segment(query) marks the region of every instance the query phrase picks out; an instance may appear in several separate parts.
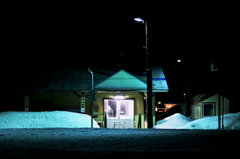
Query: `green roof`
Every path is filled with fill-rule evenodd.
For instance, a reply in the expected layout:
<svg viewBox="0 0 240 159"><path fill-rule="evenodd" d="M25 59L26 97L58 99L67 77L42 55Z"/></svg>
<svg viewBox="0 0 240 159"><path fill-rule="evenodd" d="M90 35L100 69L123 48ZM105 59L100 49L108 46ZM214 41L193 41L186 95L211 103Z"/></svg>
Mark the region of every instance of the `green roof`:
<svg viewBox="0 0 240 159"><path fill-rule="evenodd" d="M112 90L125 91L146 91L147 86L146 83L143 82L134 76L122 69L123 70L121 70L108 78L101 83L100 83L94 87L97 90L107 91Z"/></svg>

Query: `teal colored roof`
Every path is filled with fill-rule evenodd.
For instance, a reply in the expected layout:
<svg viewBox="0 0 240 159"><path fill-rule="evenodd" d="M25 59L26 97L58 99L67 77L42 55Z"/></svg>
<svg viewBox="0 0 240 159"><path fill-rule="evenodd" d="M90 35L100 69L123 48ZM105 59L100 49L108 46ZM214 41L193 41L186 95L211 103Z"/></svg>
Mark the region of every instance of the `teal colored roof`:
<svg viewBox="0 0 240 159"><path fill-rule="evenodd" d="M17 88L18 91L24 90L25 91L40 91L38 90L47 91L71 91L75 92L79 91L84 92L88 92L91 87L91 80L92 74L85 68L65 67L59 66L55 66L47 68L47 70L41 73L38 72L35 76L29 76L28 78L24 79L26 84L22 87ZM96 90L103 91L125 91L146 92L147 86L146 87L147 80L145 71L139 73L139 70L131 69L116 69L118 70L95 68L90 68L93 72L94 78L94 85ZM156 67L152 67L152 92L168 92L168 87L161 65Z"/></svg>
<svg viewBox="0 0 240 159"><path fill-rule="evenodd" d="M162 69L162 67L158 66L152 66L152 87L153 85L152 91L155 92L167 92L169 88L168 87L167 81L166 81L164 73Z"/></svg>
<svg viewBox="0 0 240 159"><path fill-rule="evenodd" d="M109 91L117 90L120 91L146 91L147 85L143 82L134 76L122 69L123 70L121 70L108 78L101 83L100 83L94 87L96 90Z"/></svg>

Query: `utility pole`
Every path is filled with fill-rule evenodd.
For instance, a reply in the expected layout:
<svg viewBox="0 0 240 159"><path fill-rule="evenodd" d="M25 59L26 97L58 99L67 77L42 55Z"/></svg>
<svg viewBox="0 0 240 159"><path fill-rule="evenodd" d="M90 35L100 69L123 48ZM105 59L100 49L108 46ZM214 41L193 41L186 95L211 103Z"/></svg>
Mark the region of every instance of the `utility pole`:
<svg viewBox="0 0 240 159"><path fill-rule="evenodd" d="M211 70L216 72L216 75L215 75L217 83L218 99L218 129L222 129L221 126L221 107L220 102L221 104L220 95L220 91L221 93L220 88L220 83L221 85L220 80L220 73L216 62L213 58L212 60L211 65Z"/></svg>
<svg viewBox="0 0 240 159"><path fill-rule="evenodd" d="M148 32L147 21L140 18L134 18L135 21L142 22L145 26L145 38L146 60L146 64L147 80L147 89L146 104L147 114L146 112L147 118L147 126L148 128L152 128L153 126L153 115L152 110L153 112L152 103L152 72L151 63L150 59L151 59L150 55L148 51Z"/></svg>
<svg viewBox="0 0 240 159"><path fill-rule="evenodd" d="M146 63L147 79L147 102L148 118L148 128L152 128L153 126L153 122L152 105L152 72L151 63L150 59L151 59L150 55L148 51L148 34L147 21L144 21L145 25L145 36L146 40L145 38L146 46Z"/></svg>

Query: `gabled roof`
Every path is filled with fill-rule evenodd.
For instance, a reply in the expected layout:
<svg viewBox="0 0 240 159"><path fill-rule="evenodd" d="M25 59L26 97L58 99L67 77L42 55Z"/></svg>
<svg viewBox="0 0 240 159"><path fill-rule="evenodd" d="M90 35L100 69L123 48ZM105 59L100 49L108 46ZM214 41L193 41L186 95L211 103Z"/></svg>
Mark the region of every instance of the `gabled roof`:
<svg viewBox="0 0 240 159"><path fill-rule="evenodd" d="M212 97L214 95L219 94L215 92L206 92L208 93L198 94L196 95L189 100L192 102L199 102L203 101L208 98ZM220 95L223 95L224 96L221 92Z"/></svg>
<svg viewBox="0 0 240 159"><path fill-rule="evenodd" d="M116 90L121 91L145 91L147 87L147 85L143 82L135 77L129 73L122 69L123 70L121 70L108 78L101 83L95 86L94 88L98 90L107 91L112 91Z"/></svg>
<svg viewBox="0 0 240 159"><path fill-rule="evenodd" d="M212 92L208 92L203 94L198 94L191 98L190 101L199 101L197 102L202 101L212 96L213 95L215 94Z"/></svg>
<svg viewBox="0 0 240 159"><path fill-rule="evenodd" d="M17 91L75 91L88 92L91 87L91 74L88 70L88 68L81 68L62 66L53 66L55 67L50 67L46 69L41 72L36 72L36 75L24 78L26 85L21 87L17 87ZM118 73L119 70L107 69L103 69L99 68L89 68L92 70L94 77L94 86L96 86L96 89L103 89L109 90L110 88L123 90L146 91L146 72L141 72L135 69L123 70ZM167 92L168 88L166 80L161 66L156 67L152 67L152 77L153 85L152 83L153 89L152 87L153 92ZM113 80L114 79L117 84L109 84L109 80ZM109 79L108 84L104 84L106 79Z"/></svg>

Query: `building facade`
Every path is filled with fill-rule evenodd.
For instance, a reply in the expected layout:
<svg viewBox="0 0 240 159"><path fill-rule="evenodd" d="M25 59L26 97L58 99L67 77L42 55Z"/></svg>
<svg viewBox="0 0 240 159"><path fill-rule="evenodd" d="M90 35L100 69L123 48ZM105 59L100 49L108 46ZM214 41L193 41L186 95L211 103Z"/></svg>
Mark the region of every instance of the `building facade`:
<svg viewBox="0 0 240 159"><path fill-rule="evenodd" d="M97 122L102 123L105 115L107 118L107 127L110 128L114 127L135 128L141 119L141 128L147 128L146 115L146 101L145 99L147 90L146 79L146 75L143 73L136 73L122 69L117 71L111 70L91 68L85 69L66 67L54 67L35 78L28 81L27 87L16 91L17 110L24 111L48 111L61 110L82 113L92 115ZM155 103L155 99L154 92L168 92L168 86L162 69L159 65L152 68L152 82L153 86L152 88L153 94L152 101L153 121L155 121ZM115 95L121 95L125 97L122 99L114 99Z"/></svg>
<svg viewBox="0 0 240 159"><path fill-rule="evenodd" d="M225 96L212 93L206 93L204 94L199 94L192 98L191 101L191 117L193 120L210 116L218 116L220 111L220 115L226 114L230 113L230 108L229 99L226 97Z"/></svg>

